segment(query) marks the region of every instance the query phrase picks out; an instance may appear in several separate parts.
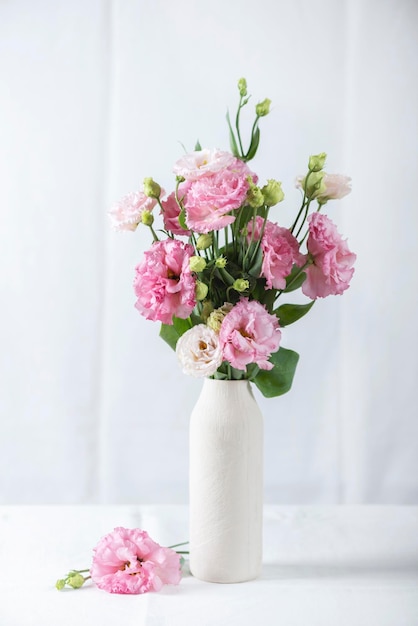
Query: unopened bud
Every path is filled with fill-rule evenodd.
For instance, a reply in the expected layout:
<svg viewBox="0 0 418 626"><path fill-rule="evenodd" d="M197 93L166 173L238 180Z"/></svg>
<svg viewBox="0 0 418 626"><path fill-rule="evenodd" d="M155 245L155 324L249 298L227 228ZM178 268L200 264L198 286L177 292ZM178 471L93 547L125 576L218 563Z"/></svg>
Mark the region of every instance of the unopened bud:
<svg viewBox="0 0 418 626"><path fill-rule="evenodd" d="M221 256L217 258L215 262L215 266L218 268L225 268L227 263L227 259L223 256Z"/></svg>
<svg viewBox="0 0 418 626"><path fill-rule="evenodd" d="M201 301L205 299L208 293L208 286L204 283L200 281L197 281L196 284L195 296L198 301Z"/></svg>
<svg viewBox="0 0 418 626"><path fill-rule="evenodd" d="M141 223L147 226L151 226L152 225L154 221L154 217L150 211L146 210L144 210L141 215Z"/></svg>
<svg viewBox="0 0 418 626"><path fill-rule="evenodd" d="M209 234L201 234L198 238L196 244L196 248L199 250L204 250L210 247L212 243L213 238L211 233L207 233Z"/></svg>
<svg viewBox="0 0 418 626"><path fill-rule="evenodd" d="M250 185L250 187L247 192L246 200L249 206L253 208L257 209L264 205L264 197L262 192L260 188L254 185Z"/></svg>
<svg viewBox="0 0 418 626"><path fill-rule="evenodd" d="M189 262L190 270L194 272L201 272L205 269L206 265L206 261L203 257L197 256L194 256L190 257Z"/></svg>
<svg viewBox="0 0 418 626"><path fill-rule="evenodd" d="M143 183L144 185L144 194L148 197L154 198L157 199L160 197L161 192L161 188L159 184L154 181L151 177L147 177L149 178L145 178Z"/></svg>
<svg viewBox="0 0 418 626"><path fill-rule="evenodd" d="M71 575L68 577L68 585L75 589L77 589L84 585L85 579L80 573L76 573Z"/></svg>
<svg viewBox="0 0 418 626"><path fill-rule="evenodd" d="M262 117L268 115L270 108L271 100L267 98L266 99L256 105L256 114L258 117Z"/></svg>
<svg viewBox="0 0 418 626"><path fill-rule="evenodd" d="M245 97L247 94L247 83L245 78L240 78L238 82L238 86L239 92L241 97Z"/></svg>
<svg viewBox="0 0 418 626"><path fill-rule="evenodd" d="M235 280L232 286L234 290L238 292L242 292L246 291L249 287L249 281L241 278Z"/></svg>
<svg viewBox="0 0 418 626"><path fill-rule="evenodd" d="M284 199L284 195L283 191L281 187L281 182L277 181L273 179L269 179L266 184L261 190L264 197L264 203L270 207L276 205Z"/></svg>
<svg viewBox="0 0 418 626"><path fill-rule="evenodd" d="M57 590L62 590L65 586L65 579L60 579L56 582L55 586Z"/></svg>
<svg viewBox="0 0 418 626"><path fill-rule="evenodd" d="M317 155L314 155L310 156L309 160L309 164L308 166L310 171L314 172L318 172L322 170L325 164L326 156L326 152L325 154L324 152Z"/></svg>
<svg viewBox="0 0 418 626"><path fill-rule="evenodd" d="M233 307L233 305L229 303L225 303L223 306L218 308L211 313L208 319L207 324L209 327L217 333L219 333L223 320L228 313L230 312Z"/></svg>

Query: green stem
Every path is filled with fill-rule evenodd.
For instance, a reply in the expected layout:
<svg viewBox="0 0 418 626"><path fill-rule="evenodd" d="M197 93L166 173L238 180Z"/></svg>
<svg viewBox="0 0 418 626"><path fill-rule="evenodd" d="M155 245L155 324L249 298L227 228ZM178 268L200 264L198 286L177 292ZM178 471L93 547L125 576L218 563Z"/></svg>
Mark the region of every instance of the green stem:
<svg viewBox="0 0 418 626"><path fill-rule="evenodd" d="M173 549L177 547L182 547L180 546L188 545L189 543L189 541L185 541L187 542L184 542L176 544L169 546L168 547L168 548Z"/></svg>
<svg viewBox="0 0 418 626"><path fill-rule="evenodd" d="M242 107L242 96L240 96L240 100L237 112L235 127L236 125L237 135L242 159L244 157L244 153L243 148L241 137L239 125L240 112Z"/></svg>

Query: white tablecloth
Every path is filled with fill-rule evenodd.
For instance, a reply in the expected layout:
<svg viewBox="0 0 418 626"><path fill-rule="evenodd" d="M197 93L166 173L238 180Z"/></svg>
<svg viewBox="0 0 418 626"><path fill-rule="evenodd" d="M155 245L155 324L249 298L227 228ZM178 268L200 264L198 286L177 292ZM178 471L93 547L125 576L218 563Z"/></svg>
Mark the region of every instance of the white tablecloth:
<svg viewBox="0 0 418 626"><path fill-rule="evenodd" d="M0 626L120 626L310 626L418 626L418 507L385 507L381 506L353 507L298 507L266 506L264 518L264 565L261 577L255 581L231 585L203 583L186 574L179 586L166 586L161 592L135 596L111 595L87 583L83 589L58 591L54 587L56 579L63 577L69 570L90 567L92 549L100 537L119 525L144 528L159 544L168 545L187 540L187 508L180 506L35 506L0 506Z"/></svg>

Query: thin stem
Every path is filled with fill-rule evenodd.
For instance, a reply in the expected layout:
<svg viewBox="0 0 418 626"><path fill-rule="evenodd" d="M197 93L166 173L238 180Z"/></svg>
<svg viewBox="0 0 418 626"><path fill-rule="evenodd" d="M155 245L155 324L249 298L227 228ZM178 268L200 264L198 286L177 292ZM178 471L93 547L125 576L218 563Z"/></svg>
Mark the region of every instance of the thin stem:
<svg viewBox="0 0 418 626"><path fill-rule="evenodd" d="M244 153L243 148L240 131L239 124L240 112L243 105L242 104L243 97L241 96L240 95L240 100L237 112L236 118L236 122L235 126L236 126L238 140L241 153L241 157L244 157Z"/></svg>
<svg viewBox="0 0 418 626"><path fill-rule="evenodd" d="M185 541L187 542L184 542L176 544L169 546L168 547L168 548L173 549L177 547L182 547L180 546L188 545L189 543L189 541Z"/></svg>

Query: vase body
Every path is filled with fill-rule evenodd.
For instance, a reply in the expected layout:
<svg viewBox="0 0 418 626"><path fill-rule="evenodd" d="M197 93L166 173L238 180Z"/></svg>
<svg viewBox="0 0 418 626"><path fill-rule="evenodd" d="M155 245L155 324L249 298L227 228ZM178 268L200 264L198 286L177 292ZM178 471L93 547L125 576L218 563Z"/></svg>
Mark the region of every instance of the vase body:
<svg viewBox="0 0 418 626"><path fill-rule="evenodd" d="M263 487L263 418L248 381L224 381L205 379L202 390L191 416L190 429L190 530L190 570L195 577L209 582L228 583L240 582L256 578L261 571L262 553Z"/></svg>

